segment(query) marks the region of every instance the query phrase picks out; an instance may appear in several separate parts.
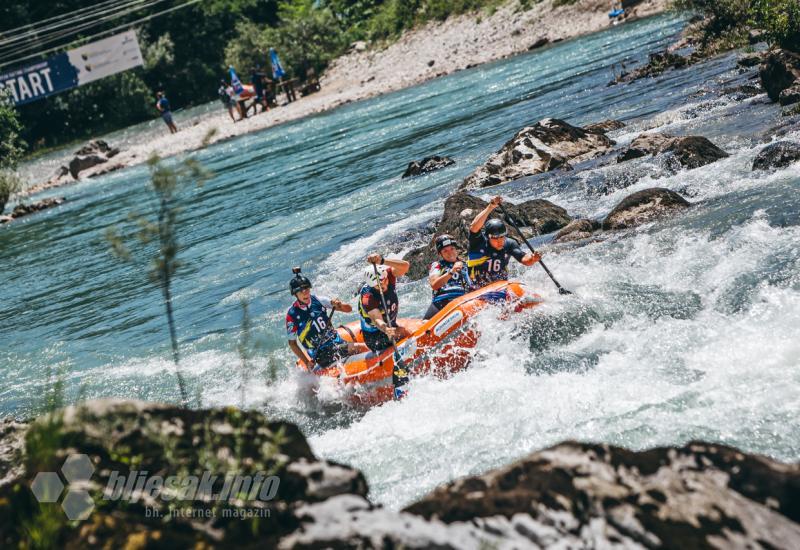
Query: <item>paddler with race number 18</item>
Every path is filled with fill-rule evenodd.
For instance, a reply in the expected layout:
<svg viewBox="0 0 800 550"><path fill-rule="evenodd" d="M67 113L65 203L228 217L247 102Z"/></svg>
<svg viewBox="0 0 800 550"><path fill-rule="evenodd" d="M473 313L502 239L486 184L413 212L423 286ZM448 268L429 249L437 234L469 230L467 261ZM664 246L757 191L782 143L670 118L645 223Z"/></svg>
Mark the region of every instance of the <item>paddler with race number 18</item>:
<svg viewBox="0 0 800 550"><path fill-rule="evenodd" d="M302 274L299 266L292 269L295 275L290 282L290 293L297 298L286 314L286 327L289 347L308 370L312 371L322 368L326 368L336 362L344 359L350 355L367 351L366 347L362 344L347 343L339 335L331 321L335 310L347 313L352 312L352 307L338 299L311 295L311 281Z"/></svg>
<svg viewBox="0 0 800 550"><path fill-rule="evenodd" d="M474 290L496 281L503 281L508 280L508 264L511 256L526 266L531 266L540 261L541 255L536 252L525 253L517 241L506 236L507 232L505 224L502 220L496 218L488 219L491 213L502 204L502 197L496 195L489 203L474 219L470 227L468 259L469 274L472 280Z"/></svg>
<svg viewBox="0 0 800 550"><path fill-rule="evenodd" d="M367 262L371 265L365 269L364 276L366 281L359 292L359 313L361 317L361 327L364 341L371 351L379 353L391 347L398 341L410 335L411 331L397 320L399 301L396 290L396 279L406 274L410 266L406 260L384 258L381 254L373 253L368 255Z"/></svg>

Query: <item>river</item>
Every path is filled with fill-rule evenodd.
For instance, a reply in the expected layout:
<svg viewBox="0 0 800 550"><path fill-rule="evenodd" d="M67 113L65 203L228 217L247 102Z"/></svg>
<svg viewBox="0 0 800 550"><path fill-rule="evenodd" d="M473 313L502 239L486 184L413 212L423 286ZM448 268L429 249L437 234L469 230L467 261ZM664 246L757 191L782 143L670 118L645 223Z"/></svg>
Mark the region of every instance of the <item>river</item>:
<svg viewBox="0 0 800 550"><path fill-rule="evenodd" d="M182 267L174 283L174 305L184 370L193 400L206 406L244 403L300 424L317 454L364 470L375 500L397 508L452 478L485 470L564 439L603 441L638 449L699 439L718 441L785 460L800 460L800 338L796 335L800 320L800 164L772 173L754 173L749 168L768 130L780 121L780 110L760 96L737 102L717 91L747 82L732 53L686 69L622 86L605 87L620 60L629 64L672 42L685 21L662 15L461 72L408 89L211 146L194 156L216 174L202 186L188 185L181 194L180 238ZM361 411L343 406L336 388L323 385L317 398L308 398L308 379L294 371L283 328L292 265L301 265L318 292L353 300L367 251L402 253L423 242L444 201L463 178L522 127L548 116L579 125L615 117L629 126L610 135L622 146L645 129L706 136L732 156L699 169L672 174L654 159L528 179L496 189L511 200L545 198L566 208L572 216L600 218L629 193L657 185L681 192L697 205L680 216L575 247L544 248L547 265L574 296L560 296L540 268L514 267L513 273L545 296L546 305L502 323L488 314L478 320L483 335L471 368L447 380L416 379L406 400ZM61 376L69 399L113 396L161 401L178 401L160 293L146 281L152 250L133 242L134 264L115 260L103 235L108 227L131 232L130 213L149 215L148 167L138 166L47 193L67 197L65 205L0 228L2 308L0 312L0 414L30 415L49 381ZM242 392L238 351L242 298L249 300L258 347ZM399 179L408 161L432 154L452 156L456 165L421 178ZM421 315L431 298L425 282L401 284L401 316Z"/></svg>

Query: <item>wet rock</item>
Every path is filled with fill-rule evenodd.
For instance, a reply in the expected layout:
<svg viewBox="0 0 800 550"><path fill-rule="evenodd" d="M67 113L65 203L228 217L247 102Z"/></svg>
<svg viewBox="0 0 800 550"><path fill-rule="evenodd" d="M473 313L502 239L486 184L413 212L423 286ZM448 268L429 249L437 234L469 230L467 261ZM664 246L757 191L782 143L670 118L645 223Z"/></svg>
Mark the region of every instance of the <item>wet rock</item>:
<svg viewBox="0 0 800 550"><path fill-rule="evenodd" d="M603 121L587 125L582 128L588 133L606 134L608 132L620 129L626 127L625 123L617 120L608 119Z"/></svg>
<svg viewBox="0 0 800 550"><path fill-rule="evenodd" d="M128 167L124 164L120 163L115 163L108 166L106 166L98 170L91 173L88 177L93 178L108 174Z"/></svg>
<svg viewBox="0 0 800 550"><path fill-rule="evenodd" d="M760 86L749 84L722 89L721 93L728 96L737 101L741 101L748 98L764 93L764 90Z"/></svg>
<svg viewBox="0 0 800 550"><path fill-rule="evenodd" d="M119 153L119 149L110 147L104 140L94 140L77 151L76 155L70 162L68 168L71 175L75 180L79 179L80 172L95 166L106 162Z"/></svg>
<svg viewBox="0 0 800 550"><path fill-rule="evenodd" d="M11 418L0 420L0 487L8 484L14 479L18 478L23 473L24 469L22 462L24 451L24 436L27 425L23 423L18 422Z"/></svg>
<svg viewBox="0 0 800 550"><path fill-rule="evenodd" d="M529 46L528 47L528 51L530 51L543 47L548 44L549 44L550 40L546 37L541 37L537 39Z"/></svg>
<svg viewBox="0 0 800 550"><path fill-rule="evenodd" d="M692 169L714 162L729 155L706 138L701 136L691 136L677 137L666 134L642 134L632 141L630 146L617 157L617 163L649 155L654 155L669 153L674 160L683 168Z"/></svg>
<svg viewBox="0 0 800 550"><path fill-rule="evenodd" d="M19 204L12 210L11 217L15 219L46 209L63 204L66 199L62 197L63 198L50 198L44 199L35 203L27 204Z"/></svg>
<svg viewBox="0 0 800 550"><path fill-rule="evenodd" d="M760 151L754 160L752 167L753 170L766 170L774 168L782 168L800 160L800 143L785 141L781 141L769 145Z"/></svg>
<svg viewBox="0 0 800 550"><path fill-rule="evenodd" d="M675 137L668 134L656 134L642 134L636 137L627 148L621 154L617 156L617 163L622 162L649 155L653 155L657 154L661 147Z"/></svg>
<svg viewBox="0 0 800 550"><path fill-rule="evenodd" d="M533 454L510 465L485 474L455 481L437 489L403 511L456 526L464 522L489 527L484 521L530 517L527 528L517 532L529 534L531 544L541 547L594 548L602 547L663 548L793 547L800 536L800 512L796 504L800 498L800 466L779 464L769 458L746 454L728 446L693 442L679 448L659 448L636 452L608 445L567 442Z"/></svg>
<svg viewBox="0 0 800 550"><path fill-rule="evenodd" d="M651 53L647 64L630 72L624 72L608 84L612 85L623 82L629 82L643 78L657 76L669 69L681 68L690 64L691 60L683 56L665 50L661 52Z"/></svg>
<svg viewBox="0 0 800 550"><path fill-rule="evenodd" d="M634 227L683 209L688 208L691 204L678 194L668 189L662 188L652 188L637 192L627 197L614 207L602 223L602 228L606 230L614 230Z"/></svg>
<svg viewBox="0 0 800 550"><path fill-rule="evenodd" d="M785 50L777 50L768 53L759 69L759 74L762 86L766 91L771 100L777 102L780 98L781 92L790 87L800 78L800 55L789 52Z"/></svg>
<svg viewBox="0 0 800 550"><path fill-rule="evenodd" d="M593 158L609 150L614 142L604 135L591 133L560 120L548 118L521 130L483 165L479 167L463 181L459 189L480 188L496 185L527 176L554 170L558 168L571 169L568 163L572 161L579 162Z"/></svg>
<svg viewBox="0 0 800 550"><path fill-rule="evenodd" d="M434 242L435 236L446 233L450 234L457 241L462 250L466 251L468 246L469 226L476 215L487 206L487 202L464 192L458 192L448 198L445 203L442 217L435 227L434 233L428 243L409 252L404 259L412 263L407 276L414 281L427 275L430 264L437 259ZM572 220L564 209L546 200L535 199L516 205L504 201L504 208L520 227L528 230L530 234L541 234L555 231L567 225ZM490 218L502 218L500 213L497 209ZM509 228L509 232L513 237L513 229Z"/></svg>
<svg viewBox="0 0 800 550"><path fill-rule="evenodd" d="M587 219L578 219L570 222L569 224L558 231L554 238L554 242L558 243L563 242L567 242L579 240L590 237L594 231L600 229L601 225L598 221Z"/></svg>
<svg viewBox="0 0 800 550"><path fill-rule="evenodd" d="M454 160L448 157L438 156L435 155L430 157L426 157L420 161L413 161L409 163L405 171L401 177L404 178L415 176L430 172L455 164Z"/></svg>
<svg viewBox="0 0 800 550"><path fill-rule="evenodd" d="M0 215L0 224L4 224L13 221L14 218L12 216L6 215Z"/></svg>
<svg viewBox="0 0 800 550"><path fill-rule="evenodd" d="M793 104L800 102L800 85L796 84L782 91L779 96L779 101L780 105L785 106Z"/></svg>

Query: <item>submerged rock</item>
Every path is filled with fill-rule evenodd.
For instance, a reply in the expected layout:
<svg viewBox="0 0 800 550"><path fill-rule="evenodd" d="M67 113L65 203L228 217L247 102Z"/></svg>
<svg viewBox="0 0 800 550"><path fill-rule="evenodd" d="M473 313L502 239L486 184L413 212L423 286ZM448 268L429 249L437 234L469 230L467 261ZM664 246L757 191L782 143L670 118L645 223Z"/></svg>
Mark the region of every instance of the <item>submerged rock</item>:
<svg viewBox="0 0 800 550"><path fill-rule="evenodd" d="M779 95L779 101L780 105L785 106L793 104L800 102L800 85L795 84L790 87L782 91Z"/></svg>
<svg viewBox="0 0 800 550"><path fill-rule="evenodd" d="M412 263L407 276L413 280L427 276L429 265L439 257L435 251L434 240L436 236L445 233L449 234L457 240L462 250L467 251L470 224L474 218L489 203L465 192L457 192L445 201L442 217L435 227L434 233L429 243L406 254L405 259ZM521 228L527 228L531 234L541 234L556 231L570 222L571 218L564 209L546 200L536 199L516 205L504 201L504 207ZM497 209L490 217L503 218ZM513 230L509 226L509 235L515 237Z"/></svg>
<svg viewBox="0 0 800 550"><path fill-rule="evenodd" d="M791 87L800 77L800 55L789 52L785 50L776 50L767 54L762 63L759 70L759 74L762 86L766 91L771 100L775 102L779 101L781 93L786 89Z"/></svg>
<svg viewBox="0 0 800 550"><path fill-rule="evenodd" d="M701 136L689 136L677 137L666 134L642 134L633 140L629 147L617 157L617 163L649 155L654 155L669 153L678 163L681 167L692 169L714 162L729 155L706 138Z"/></svg>
<svg viewBox="0 0 800 550"><path fill-rule="evenodd" d="M782 168L800 160L800 143L785 141L781 141L769 145L760 151L754 160L752 167L753 170L766 170L774 168Z"/></svg>
<svg viewBox="0 0 800 550"><path fill-rule="evenodd" d="M436 156L426 157L419 161L413 161L409 163L405 171L401 177L404 178L415 176L430 172L455 164L454 160L448 157Z"/></svg>
<svg viewBox="0 0 800 550"><path fill-rule="evenodd" d="M592 133L605 134L608 132L623 128L627 125L619 120L607 119L600 122L590 124L583 127L586 132Z"/></svg>
<svg viewBox="0 0 800 550"><path fill-rule="evenodd" d="M64 198L57 198L48 198L34 203L28 204L21 203L16 206L11 213L10 218L12 219L16 219L33 213L60 205L64 203L66 199Z"/></svg>
<svg viewBox="0 0 800 550"><path fill-rule="evenodd" d="M682 56L666 50L649 54L648 62L643 66L628 72L624 72L618 76L608 84L609 86L625 82L629 82L643 78L657 76L669 69L681 68L686 66L692 61L683 56Z"/></svg>
<svg viewBox="0 0 800 550"><path fill-rule="evenodd" d="M602 229L613 230L634 227L680 210L688 208L691 204L678 194L668 189L662 188L651 188L634 193L624 199L613 208L602 223Z"/></svg>
<svg viewBox="0 0 800 550"><path fill-rule="evenodd" d="M758 53L753 53L741 56L737 61L737 66L746 68L758 66L762 62L763 58L762 54Z"/></svg>
<svg viewBox="0 0 800 550"><path fill-rule="evenodd" d="M595 220L585 219L578 219L570 222L569 224L558 231L554 238L554 242L566 242L579 240L590 237L593 232L601 228L601 224Z"/></svg>
<svg viewBox="0 0 800 550"><path fill-rule="evenodd" d="M459 189L482 188L500 184L520 178L557 169L571 169L570 161L579 162L593 158L609 150L615 143L603 134L591 133L557 119L545 119L532 126L522 129L497 152L490 157L485 164L479 167L463 181Z"/></svg>
<svg viewBox="0 0 800 550"><path fill-rule="evenodd" d="M70 162L68 167L69 171L73 178L77 180L80 172L92 167L106 162L119 153L119 149L110 147L104 140L93 140L77 151L75 156Z"/></svg>

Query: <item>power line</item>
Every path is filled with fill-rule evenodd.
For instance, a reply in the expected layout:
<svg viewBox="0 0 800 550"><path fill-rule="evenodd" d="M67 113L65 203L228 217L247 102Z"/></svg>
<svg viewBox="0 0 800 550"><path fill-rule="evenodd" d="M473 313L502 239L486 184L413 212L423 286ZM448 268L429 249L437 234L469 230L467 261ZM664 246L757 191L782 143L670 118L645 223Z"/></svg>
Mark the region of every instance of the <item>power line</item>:
<svg viewBox="0 0 800 550"><path fill-rule="evenodd" d="M87 37L83 37L79 40L87 41L112 33L155 18L165 14L173 12L198 3L204 0L190 0L182 4L167 9L118 26ZM6 67L29 59L42 57L46 54L63 49L64 45L53 47L36 53L21 57L8 61L4 61L0 62L0 68Z"/></svg>
<svg viewBox="0 0 800 550"><path fill-rule="evenodd" d="M100 11L105 8L109 4L123 4L132 0L104 0L106 1L69 12L50 17L36 22L26 24L16 28L0 32L0 37L7 37L8 35L19 34L19 33L45 23L59 19L61 19L66 15L72 15L73 17L88 11ZM133 0L137 2L142 0ZM0 40L1 44L4 40Z"/></svg>
<svg viewBox="0 0 800 550"><path fill-rule="evenodd" d="M90 20L82 24L65 29L43 34L30 39L28 44L11 44L4 46L0 46L0 58L17 55L57 41L61 39L104 24L109 21L115 20L145 8L151 7L167 0L134 0L141 5L134 7L128 7L118 13L109 13L102 17ZM146 1L150 2L145 4L140 3ZM85 19L85 16L80 18Z"/></svg>

